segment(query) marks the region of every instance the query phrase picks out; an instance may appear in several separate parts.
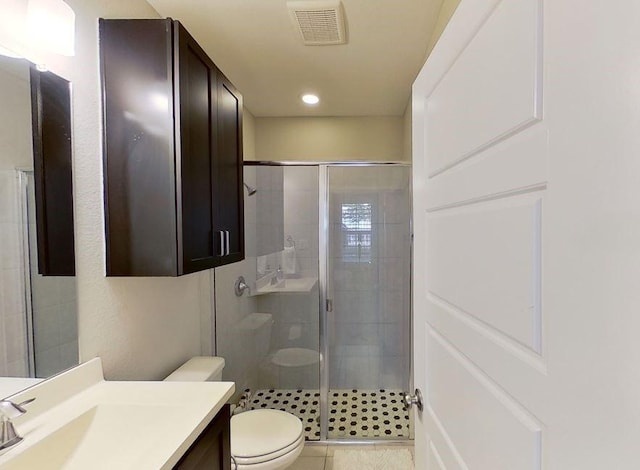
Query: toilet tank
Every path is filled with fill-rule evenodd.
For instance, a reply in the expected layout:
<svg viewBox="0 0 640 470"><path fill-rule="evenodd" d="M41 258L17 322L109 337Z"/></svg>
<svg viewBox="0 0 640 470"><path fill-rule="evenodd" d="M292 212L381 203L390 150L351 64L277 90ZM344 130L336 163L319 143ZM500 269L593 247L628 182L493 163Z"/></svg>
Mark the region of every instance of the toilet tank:
<svg viewBox="0 0 640 470"><path fill-rule="evenodd" d="M225 359L221 357L209 356L203 356L201 357L194 357L185 363L168 376L165 381L197 382L212 381L222 381L222 374L225 364Z"/></svg>
<svg viewBox="0 0 640 470"><path fill-rule="evenodd" d="M240 328L249 334L251 343L254 345L257 357L265 357L269 351L270 347L273 318L272 314L268 313L251 313L241 321Z"/></svg>

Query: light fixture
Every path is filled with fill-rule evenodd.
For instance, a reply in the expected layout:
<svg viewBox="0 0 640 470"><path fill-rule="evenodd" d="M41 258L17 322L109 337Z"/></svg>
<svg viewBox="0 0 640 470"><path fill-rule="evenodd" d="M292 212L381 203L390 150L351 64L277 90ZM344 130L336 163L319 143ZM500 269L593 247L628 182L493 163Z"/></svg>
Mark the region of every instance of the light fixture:
<svg viewBox="0 0 640 470"><path fill-rule="evenodd" d="M27 15L27 38L31 47L67 56L73 56L75 52L75 12L62 0L28 0Z"/></svg>
<svg viewBox="0 0 640 470"><path fill-rule="evenodd" d="M315 105L319 103L319 98L317 95L311 94L304 94L301 99L305 104L310 105Z"/></svg>
<svg viewBox="0 0 640 470"><path fill-rule="evenodd" d="M13 55L23 57L35 63L42 63L44 58L51 53L60 55L71 56L75 54L75 14L71 7L62 0L3 0L2 14L0 16L0 49L10 51Z"/></svg>

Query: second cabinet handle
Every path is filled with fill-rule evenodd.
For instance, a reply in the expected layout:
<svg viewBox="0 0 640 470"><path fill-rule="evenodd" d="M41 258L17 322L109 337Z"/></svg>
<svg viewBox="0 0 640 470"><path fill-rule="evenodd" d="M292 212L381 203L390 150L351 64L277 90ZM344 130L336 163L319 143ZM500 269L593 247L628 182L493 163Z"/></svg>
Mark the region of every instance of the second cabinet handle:
<svg viewBox="0 0 640 470"><path fill-rule="evenodd" d="M220 241L220 256L224 256L225 254L225 240L224 233L223 231L219 231Z"/></svg>
<svg viewBox="0 0 640 470"><path fill-rule="evenodd" d="M230 253L230 232L227 230L226 232L225 230L226 248L226 255L229 255Z"/></svg>

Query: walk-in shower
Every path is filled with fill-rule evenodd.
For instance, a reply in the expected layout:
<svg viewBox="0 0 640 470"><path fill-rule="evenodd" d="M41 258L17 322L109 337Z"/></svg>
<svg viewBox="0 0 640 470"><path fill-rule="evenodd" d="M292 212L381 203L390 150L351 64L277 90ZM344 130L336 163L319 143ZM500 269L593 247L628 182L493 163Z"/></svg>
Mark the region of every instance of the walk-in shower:
<svg viewBox="0 0 640 470"><path fill-rule="evenodd" d="M302 418L307 440L339 440L406 439L411 436L409 414L402 402L402 391L410 389L411 360L410 273L410 165L398 163L297 163L245 162L244 181L256 192L245 196L247 263L256 267L250 294L254 312L217 334L217 354L227 359L226 379L250 385L249 408L274 408L288 411Z"/></svg>

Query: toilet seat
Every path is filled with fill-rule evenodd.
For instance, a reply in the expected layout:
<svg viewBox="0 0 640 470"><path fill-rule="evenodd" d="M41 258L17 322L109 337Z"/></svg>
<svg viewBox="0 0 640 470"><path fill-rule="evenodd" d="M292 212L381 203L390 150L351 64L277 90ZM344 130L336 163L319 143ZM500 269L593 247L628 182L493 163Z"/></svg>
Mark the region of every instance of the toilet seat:
<svg viewBox="0 0 640 470"><path fill-rule="evenodd" d="M282 411L269 409L261 409L244 412L233 416L231 420L231 453L236 461L240 468L246 467L255 468L280 468L272 465L281 460L294 460L301 451L304 444L303 428L300 419L291 414Z"/></svg>
<svg viewBox="0 0 640 470"><path fill-rule="evenodd" d="M268 454L255 457L246 458L234 456L234 458L240 469L244 468L244 467L253 469L264 468L272 468L266 466L275 462L291 458L291 460L295 460L295 457L301 452L304 445L304 437L302 434L299 439L287 448L272 454ZM273 468L284 468L280 465L274 465Z"/></svg>

